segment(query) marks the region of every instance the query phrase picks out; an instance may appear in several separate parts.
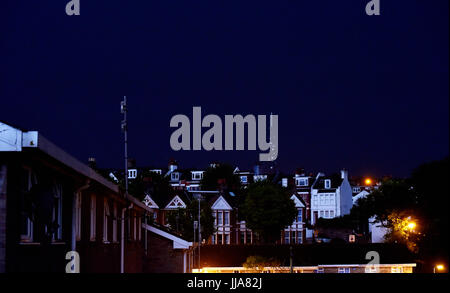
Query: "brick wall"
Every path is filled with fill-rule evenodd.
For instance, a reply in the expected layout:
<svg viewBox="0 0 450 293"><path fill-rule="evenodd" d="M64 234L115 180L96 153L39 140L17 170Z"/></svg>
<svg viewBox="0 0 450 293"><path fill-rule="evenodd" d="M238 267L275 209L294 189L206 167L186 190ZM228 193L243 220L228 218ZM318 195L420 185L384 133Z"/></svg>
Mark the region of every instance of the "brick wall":
<svg viewBox="0 0 450 293"><path fill-rule="evenodd" d="M151 273L183 273L183 250L179 249L173 249L173 242L170 240L153 233L148 233L149 258L144 271Z"/></svg>

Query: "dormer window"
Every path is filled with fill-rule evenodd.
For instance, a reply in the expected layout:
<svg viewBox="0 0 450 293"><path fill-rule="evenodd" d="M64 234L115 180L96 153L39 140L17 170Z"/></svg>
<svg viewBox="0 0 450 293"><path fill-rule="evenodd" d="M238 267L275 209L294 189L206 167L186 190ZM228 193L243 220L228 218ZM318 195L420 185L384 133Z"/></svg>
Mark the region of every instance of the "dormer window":
<svg viewBox="0 0 450 293"><path fill-rule="evenodd" d="M135 179L137 176L137 170L135 169L129 169L128 172L128 179Z"/></svg>
<svg viewBox="0 0 450 293"><path fill-rule="evenodd" d="M152 169L154 170L150 170L150 172L155 173L161 175L162 174L162 170L160 169Z"/></svg>
<svg viewBox="0 0 450 293"><path fill-rule="evenodd" d="M192 180L202 180L203 176L203 172L192 172Z"/></svg>
<svg viewBox="0 0 450 293"><path fill-rule="evenodd" d="M241 183L247 183L247 176L240 176Z"/></svg>
<svg viewBox="0 0 450 293"><path fill-rule="evenodd" d="M169 166L169 171L173 172L174 171L177 169L177 165L172 164L170 165Z"/></svg>
<svg viewBox="0 0 450 293"><path fill-rule="evenodd" d="M308 178L296 178L296 185L299 186L308 186Z"/></svg>
<svg viewBox="0 0 450 293"><path fill-rule="evenodd" d="M176 181L179 180L179 173L177 172L173 172L175 173L171 173L171 179L172 181Z"/></svg>
<svg viewBox="0 0 450 293"><path fill-rule="evenodd" d="M331 180L330 179L326 179L324 183L325 183L325 189L330 189L331 187Z"/></svg>

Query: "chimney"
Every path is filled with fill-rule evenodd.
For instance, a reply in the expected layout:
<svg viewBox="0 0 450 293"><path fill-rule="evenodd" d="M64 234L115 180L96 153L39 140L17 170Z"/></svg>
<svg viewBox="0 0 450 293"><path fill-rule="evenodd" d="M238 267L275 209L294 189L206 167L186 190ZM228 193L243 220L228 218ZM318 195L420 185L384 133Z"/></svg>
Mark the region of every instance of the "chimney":
<svg viewBox="0 0 450 293"><path fill-rule="evenodd" d="M96 167L96 161L95 157L89 157L88 160L88 166L93 169L96 169L97 165Z"/></svg>
<svg viewBox="0 0 450 293"><path fill-rule="evenodd" d="M342 169L341 172L341 178L345 180L348 180L348 171L346 169Z"/></svg>

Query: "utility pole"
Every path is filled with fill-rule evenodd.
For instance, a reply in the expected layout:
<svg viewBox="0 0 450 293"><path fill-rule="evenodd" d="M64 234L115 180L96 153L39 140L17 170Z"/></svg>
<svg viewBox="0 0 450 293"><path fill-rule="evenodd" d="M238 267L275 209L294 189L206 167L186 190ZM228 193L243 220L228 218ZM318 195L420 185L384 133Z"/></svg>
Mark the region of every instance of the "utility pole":
<svg viewBox="0 0 450 293"><path fill-rule="evenodd" d="M198 225L198 221L195 221L194 219L194 237L193 241L194 245L193 254L193 266L194 268L195 258L195 250L196 236Z"/></svg>
<svg viewBox="0 0 450 293"><path fill-rule="evenodd" d="M124 100L121 103L121 112L124 116L124 118L122 121L121 126L122 130L124 133L124 149L125 169L125 191L127 196L128 194L128 160L127 139L127 103L126 96L124 96Z"/></svg>

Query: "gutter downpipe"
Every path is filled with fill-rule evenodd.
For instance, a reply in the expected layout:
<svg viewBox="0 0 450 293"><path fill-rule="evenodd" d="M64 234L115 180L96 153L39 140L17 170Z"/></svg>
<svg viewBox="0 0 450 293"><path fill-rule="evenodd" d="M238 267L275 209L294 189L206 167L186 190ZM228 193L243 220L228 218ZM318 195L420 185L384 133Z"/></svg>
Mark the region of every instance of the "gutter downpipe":
<svg viewBox="0 0 450 293"><path fill-rule="evenodd" d="M84 190L88 189L89 188L91 184L90 180L87 180L85 185L82 186L76 190L73 197L72 208L72 219L71 248L72 251L76 251L76 227L77 223L76 222L78 198L82 195L80 193Z"/></svg>
<svg viewBox="0 0 450 293"><path fill-rule="evenodd" d="M124 273L124 255L125 237L125 212L128 208L129 209L133 208L133 203L131 203L129 207L123 208L122 207L121 222L121 257L120 261L121 265L120 269L120 273Z"/></svg>

